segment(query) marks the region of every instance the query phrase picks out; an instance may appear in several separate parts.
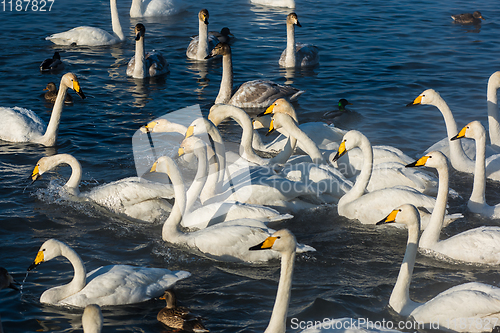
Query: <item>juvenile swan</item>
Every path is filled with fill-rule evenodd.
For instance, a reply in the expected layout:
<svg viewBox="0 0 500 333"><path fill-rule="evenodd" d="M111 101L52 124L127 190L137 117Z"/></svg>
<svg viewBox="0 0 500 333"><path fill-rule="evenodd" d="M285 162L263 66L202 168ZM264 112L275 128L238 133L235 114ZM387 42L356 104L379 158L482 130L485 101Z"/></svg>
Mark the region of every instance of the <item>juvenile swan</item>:
<svg viewBox="0 0 500 333"><path fill-rule="evenodd" d="M311 44L295 43L295 26L302 27L298 20L297 13L289 13L286 20L287 28L287 48L283 51L279 60L279 65L285 67L300 67L313 66L319 63L319 55L317 47Z"/></svg>

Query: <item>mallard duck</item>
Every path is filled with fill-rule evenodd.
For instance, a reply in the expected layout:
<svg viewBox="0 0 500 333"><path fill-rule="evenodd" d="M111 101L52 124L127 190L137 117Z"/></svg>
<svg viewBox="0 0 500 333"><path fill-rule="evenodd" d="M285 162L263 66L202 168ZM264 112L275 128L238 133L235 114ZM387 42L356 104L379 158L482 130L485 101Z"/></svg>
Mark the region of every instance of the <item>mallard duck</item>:
<svg viewBox="0 0 500 333"><path fill-rule="evenodd" d="M231 44L234 40L235 38L233 34L231 33L229 28L227 27L223 27L220 32L214 31L210 31L208 32L209 36L215 36L219 41L220 42Z"/></svg>
<svg viewBox="0 0 500 333"><path fill-rule="evenodd" d="M191 332L209 332L209 330L205 328L200 319L194 316L190 312L190 310L185 307L177 306L176 298L175 293L171 290L166 290L163 296L158 298L166 301L166 307L159 311L157 318L158 321L171 328Z"/></svg>
<svg viewBox="0 0 500 333"><path fill-rule="evenodd" d="M53 56L52 58L48 58L43 61L40 65L40 71L45 72L61 70L64 68L64 64L61 60L59 52L56 51Z"/></svg>
<svg viewBox="0 0 500 333"><path fill-rule="evenodd" d="M339 100L338 105L338 110L327 111L324 115L324 117L334 118L346 113L350 111L346 109L347 104L348 105L354 105L346 100L346 99L343 98Z"/></svg>
<svg viewBox="0 0 500 333"><path fill-rule="evenodd" d="M49 82L44 90L45 91L47 91L44 95L45 100L53 104L56 100L57 98L58 90L56 84L53 82ZM65 104L73 104L73 100L72 96L68 93L67 93L65 98L64 101Z"/></svg>
<svg viewBox="0 0 500 333"><path fill-rule="evenodd" d="M482 16L482 14L478 11L473 12L475 13L466 13L454 15L451 15L451 16L455 23L466 24L472 24L476 25L481 23L481 19L485 20Z"/></svg>

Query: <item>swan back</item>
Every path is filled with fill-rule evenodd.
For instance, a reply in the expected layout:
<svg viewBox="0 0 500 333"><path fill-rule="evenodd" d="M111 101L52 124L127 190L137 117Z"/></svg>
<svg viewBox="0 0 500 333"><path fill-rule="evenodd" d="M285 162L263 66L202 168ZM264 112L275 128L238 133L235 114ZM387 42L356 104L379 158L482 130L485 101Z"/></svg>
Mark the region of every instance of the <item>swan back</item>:
<svg viewBox="0 0 500 333"><path fill-rule="evenodd" d="M100 333L102 330L103 322L103 318L101 310L98 304L90 304L85 307L82 317L82 325L84 333Z"/></svg>

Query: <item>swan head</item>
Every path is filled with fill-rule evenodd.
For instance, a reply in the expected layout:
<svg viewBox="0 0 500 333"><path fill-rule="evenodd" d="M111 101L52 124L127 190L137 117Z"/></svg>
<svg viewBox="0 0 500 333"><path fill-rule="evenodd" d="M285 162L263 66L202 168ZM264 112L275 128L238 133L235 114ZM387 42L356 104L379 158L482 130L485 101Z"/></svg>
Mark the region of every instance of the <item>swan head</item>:
<svg viewBox="0 0 500 333"><path fill-rule="evenodd" d="M187 129L185 136L186 138L190 137L194 135L200 135L207 134L209 131L210 127L214 125L211 121L204 118L196 118L190 125ZM210 116L209 114L209 118L210 120Z"/></svg>
<svg viewBox="0 0 500 333"><path fill-rule="evenodd" d="M43 243L39 250L33 263L29 266L28 271L33 269L40 264L46 261L48 261L54 258L62 255L62 248L65 244L55 239L49 239Z"/></svg>
<svg viewBox="0 0 500 333"><path fill-rule="evenodd" d="M426 104L431 105L436 105L437 102L442 99L439 93L433 89L427 89L418 96L414 101L407 104L406 106L410 106L422 104L422 105Z"/></svg>
<svg viewBox="0 0 500 333"><path fill-rule="evenodd" d="M209 59L219 55L223 56L227 55L231 55L231 49L228 43L219 42L211 51L205 58L205 59Z"/></svg>
<svg viewBox="0 0 500 333"><path fill-rule="evenodd" d="M376 223L376 225L381 225L391 223L398 223L405 224L408 229L416 229L419 233L420 229L420 217L419 213L417 209L414 205L410 204L403 204L397 208L392 211L387 217Z"/></svg>
<svg viewBox="0 0 500 333"><path fill-rule="evenodd" d="M85 307L82 317L82 325L84 333L97 333L101 332L103 324L103 318L101 310L98 304L90 304Z"/></svg>
<svg viewBox="0 0 500 333"><path fill-rule="evenodd" d="M44 90L44 91L46 90L50 92L56 92L57 90L57 88L54 82L49 82Z"/></svg>
<svg viewBox="0 0 500 333"><path fill-rule="evenodd" d="M158 298L161 300L165 300L166 302L166 308L171 309L169 308L174 308L177 306L176 303L176 297L173 291L174 290L165 290L163 295Z"/></svg>
<svg viewBox="0 0 500 333"><path fill-rule="evenodd" d="M195 136L189 136L191 137L187 137L182 141L178 150L178 153L179 157L185 154L192 153L199 149L206 149L207 146L205 142L199 138Z"/></svg>
<svg viewBox="0 0 500 333"><path fill-rule="evenodd" d="M144 25L140 23L139 23L135 25L134 34L136 35L135 39L136 41L140 40L141 36L143 38L145 34L145 30L146 30Z"/></svg>
<svg viewBox="0 0 500 333"><path fill-rule="evenodd" d="M302 27L298 20L297 14L293 12L287 15L287 24L292 25L297 25L298 27Z"/></svg>
<svg viewBox="0 0 500 333"><path fill-rule="evenodd" d="M141 127L140 129L142 133L165 132L170 132L170 127L172 123L166 119L162 118L150 122L146 125Z"/></svg>
<svg viewBox="0 0 500 333"><path fill-rule="evenodd" d="M67 73L62 77L61 82L61 86L63 85L67 87L68 88L72 89L83 99L87 98L86 97L81 88L78 80L75 74L71 73Z"/></svg>
<svg viewBox="0 0 500 333"><path fill-rule="evenodd" d="M249 248L249 250L260 250L271 249L277 251L281 253L288 252L294 252L297 244L295 237L288 229L282 229L275 232L270 236L268 237L261 243Z"/></svg>
<svg viewBox="0 0 500 333"><path fill-rule="evenodd" d="M340 144L336 154L331 162L335 163L338 159L344 155L350 150L360 145L362 140L367 138L360 132L355 130L351 130L345 134Z"/></svg>
<svg viewBox="0 0 500 333"><path fill-rule="evenodd" d="M210 23L208 21L209 17L209 13L207 9L201 9L198 16L200 21L207 25Z"/></svg>
<svg viewBox="0 0 500 333"><path fill-rule="evenodd" d="M499 88L500 88L500 71L498 71L494 73L490 76L488 83L488 86L494 87L495 90Z"/></svg>
<svg viewBox="0 0 500 333"><path fill-rule="evenodd" d="M283 113L288 115L293 118L297 123L298 121L297 116L295 110L293 106L287 99L283 98L279 98L267 108L264 112L259 114L258 117L269 114Z"/></svg>
<svg viewBox="0 0 500 333"><path fill-rule="evenodd" d="M481 139L485 139L486 135L486 132L482 124L478 121L472 121L461 129L458 134L450 139L451 140L455 140L463 138Z"/></svg>
<svg viewBox="0 0 500 333"><path fill-rule="evenodd" d="M414 162L407 165L405 166L408 167L416 167L425 166L430 167L437 168L448 165L448 160L446 156L442 153L439 151L433 151L423 156Z"/></svg>
<svg viewBox="0 0 500 333"><path fill-rule="evenodd" d="M17 283L4 267L0 267L0 290L4 288L10 288L15 290L19 290L17 286L16 285Z"/></svg>

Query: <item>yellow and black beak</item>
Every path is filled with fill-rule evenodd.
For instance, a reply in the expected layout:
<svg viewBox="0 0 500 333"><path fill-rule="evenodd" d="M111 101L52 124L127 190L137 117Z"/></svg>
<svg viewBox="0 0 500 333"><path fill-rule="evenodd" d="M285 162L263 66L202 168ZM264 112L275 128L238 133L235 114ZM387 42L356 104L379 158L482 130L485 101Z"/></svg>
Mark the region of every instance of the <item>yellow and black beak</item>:
<svg viewBox="0 0 500 333"><path fill-rule="evenodd" d="M39 171L39 165L36 165L33 171L31 176L28 178L31 178L32 182L32 183L39 179L40 177L41 179L41 175Z"/></svg>
<svg viewBox="0 0 500 333"><path fill-rule="evenodd" d="M150 173L156 172L156 170L158 162L157 161L155 162L154 163L150 170Z"/></svg>
<svg viewBox="0 0 500 333"><path fill-rule="evenodd" d="M265 115L273 113L274 107L275 107L275 103L274 103L270 105L265 111L260 113L260 114L257 115L257 117L261 117Z"/></svg>
<svg viewBox="0 0 500 333"><path fill-rule="evenodd" d="M73 90L83 99L87 98L86 97L81 88L78 81L77 80L73 80Z"/></svg>
<svg viewBox="0 0 500 333"><path fill-rule="evenodd" d="M268 236L263 242L259 244L249 248L249 250L260 250L271 249L274 244L274 243L278 237Z"/></svg>
<svg viewBox="0 0 500 333"><path fill-rule="evenodd" d="M44 261L44 253L43 251L39 251L33 263L29 266L27 270L29 271L33 269Z"/></svg>
<svg viewBox="0 0 500 333"><path fill-rule="evenodd" d="M194 126L189 126L187 129L185 136L185 138L187 138L193 136L194 132Z"/></svg>
<svg viewBox="0 0 500 333"><path fill-rule="evenodd" d="M407 165L404 167L416 167L425 166L427 160L431 157L426 155L427 156L424 156L414 162Z"/></svg>
<svg viewBox="0 0 500 333"><path fill-rule="evenodd" d="M390 223L395 223L395 221L397 214L402 210L398 209L396 209L392 211L387 217L376 223L376 225L380 225Z"/></svg>
<svg viewBox="0 0 500 333"><path fill-rule="evenodd" d="M178 150L178 156L180 157L185 154L184 148L182 147L181 146Z"/></svg>
<svg viewBox="0 0 500 333"><path fill-rule="evenodd" d="M422 96L423 95L419 95L414 101L409 103L406 105L407 107L421 104Z"/></svg>
<svg viewBox="0 0 500 333"><path fill-rule="evenodd" d="M465 138L466 130L467 130L467 126L463 127L465 128L462 128L458 134L450 139L451 140L455 140L463 138Z"/></svg>
<svg viewBox="0 0 500 333"><path fill-rule="evenodd" d="M334 157L332 161L333 164L335 162L347 152L345 145L345 141L346 140L342 141L338 149L337 153Z"/></svg>
<svg viewBox="0 0 500 333"><path fill-rule="evenodd" d="M275 130L274 123L274 119L271 119L270 126L269 125L269 130L266 134L266 136L267 136L274 132Z"/></svg>

